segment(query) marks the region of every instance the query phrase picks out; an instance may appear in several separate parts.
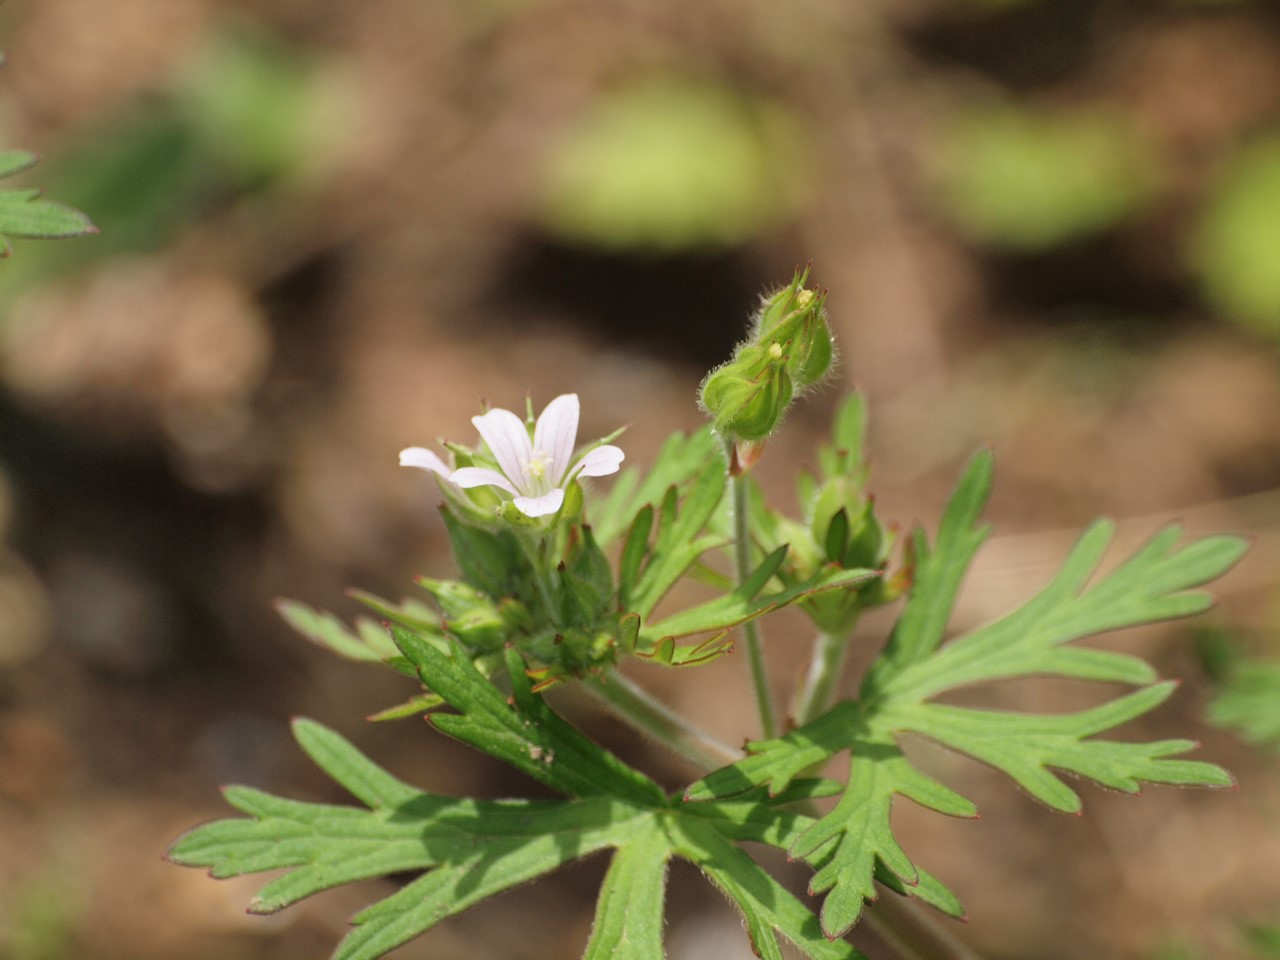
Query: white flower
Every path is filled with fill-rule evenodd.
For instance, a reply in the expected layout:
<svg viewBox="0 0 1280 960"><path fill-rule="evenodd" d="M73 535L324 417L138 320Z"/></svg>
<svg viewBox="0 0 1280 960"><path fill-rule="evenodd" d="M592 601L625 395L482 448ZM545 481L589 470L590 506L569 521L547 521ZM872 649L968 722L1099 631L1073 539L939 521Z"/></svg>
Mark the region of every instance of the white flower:
<svg viewBox="0 0 1280 960"><path fill-rule="evenodd" d="M426 470L445 480L449 479L451 469L436 453L421 447L410 447L401 451L399 455L399 464L403 466L414 467Z"/></svg>
<svg viewBox="0 0 1280 960"><path fill-rule="evenodd" d="M460 487L494 486L512 494L515 507L530 518L555 514L563 503L566 487L578 476L603 476L616 473L624 457L623 450L610 444L592 448L575 462L574 455L579 418L579 401L576 394L564 394L552 400L537 419L532 440L524 421L514 413L499 408L471 419L496 460L501 472L484 467L463 467L452 472L447 479ZM416 456L413 464L439 473L443 464L431 454L436 464Z"/></svg>

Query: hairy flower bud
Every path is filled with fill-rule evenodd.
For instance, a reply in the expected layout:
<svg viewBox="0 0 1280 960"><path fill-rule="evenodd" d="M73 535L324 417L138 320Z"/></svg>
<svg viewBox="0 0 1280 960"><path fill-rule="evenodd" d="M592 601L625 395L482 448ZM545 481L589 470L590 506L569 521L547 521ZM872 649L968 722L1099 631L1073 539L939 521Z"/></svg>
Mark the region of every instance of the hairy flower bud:
<svg viewBox="0 0 1280 960"><path fill-rule="evenodd" d="M704 382L701 393L701 403L713 418L715 429L722 435L738 440L754 441L765 439L776 427L792 398L794 390L792 380L786 369L758 346L739 351L750 355L744 359L736 359L712 372Z"/></svg>
<svg viewBox="0 0 1280 960"><path fill-rule="evenodd" d="M733 441L761 441L770 435L777 427L794 397L823 380L833 362L833 346L824 305L825 295L804 287L809 271L798 272L788 286L765 298L753 321L751 336L737 347L731 360L710 373L702 385L700 399L719 433Z"/></svg>
<svg viewBox="0 0 1280 960"><path fill-rule="evenodd" d="M808 276L808 269L796 275L791 284L766 299L758 316L753 339L784 360L788 372L800 392L820 382L830 370L834 357L834 353L825 304L825 293L812 291L804 286Z"/></svg>

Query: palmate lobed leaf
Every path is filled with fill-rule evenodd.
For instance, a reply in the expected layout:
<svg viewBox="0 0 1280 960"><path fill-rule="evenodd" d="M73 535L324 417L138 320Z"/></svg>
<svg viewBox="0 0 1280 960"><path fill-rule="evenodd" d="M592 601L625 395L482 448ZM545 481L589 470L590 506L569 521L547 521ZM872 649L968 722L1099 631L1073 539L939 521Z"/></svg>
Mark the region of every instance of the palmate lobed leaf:
<svg viewBox="0 0 1280 960"><path fill-rule="evenodd" d="M786 789L793 779L842 751L851 752L850 773L841 799L830 813L804 828L789 844L789 855L816 863L810 892L827 892L822 911L823 930L836 937L858 921L864 901L874 898L876 874L891 887L906 889L927 884L928 895L949 913L959 902L911 861L894 839L889 820L893 798L899 794L946 815L973 816L972 803L913 768L896 746L896 737L909 733L923 735L1000 769L1037 799L1066 813L1080 810L1080 798L1054 771L1085 777L1109 788L1135 793L1143 782L1229 787L1232 778L1213 764L1172 758L1196 747L1193 742L1118 743L1094 737L1155 708L1171 694L1175 685L1155 683L1155 672L1141 659L1107 651L1062 647L1089 634L1201 612L1210 598L1191 589L1222 574L1241 557L1246 543L1233 537L1210 537L1175 551L1178 528L1161 531L1117 569L1092 586L1087 585L1112 535L1112 525L1102 521L1085 532L1050 585L1010 616L943 645L946 625L964 574L988 530L976 522L990 490L993 461L987 452L972 460L950 500L933 547L916 533L916 579L886 649L869 669L858 700L843 702L811 723L777 739L748 745L748 756L688 787L686 801L729 797L763 786L775 794ZM1046 675L1130 683L1140 689L1090 710L1055 716L973 710L926 702L938 693L960 686L1013 677Z"/></svg>
<svg viewBox="0 0 1280 960"><path fill-rule="evenodd" d="M735 845L738 840L759 838L780 846L788 842L800 821L780 805L830 792L831 783L804 781L772 804L760 797L747 812L738 804L678 809L642 775L625 768L556 717L532 693L512 654L514 701L510 703L487 682L479 689L474 668L459 649L445 655L431 644L398 636L404 651L474 726L470 741L510 761L511 750L526 758L552 749L560 753L545 781L568 793L580 788L579 771L598 766L594 795L564 800L480 800L446 797L417 790L382 770L336 733L306 720L295 723L295 735L312 759L368 809L288 800L243 787L228 788L227 800L252 818L209 823L179 838L169 853L176 863L209 867L218 878L284 868L286 872L265 885L250 905L254 912L271 912L321 890L352 881L408 871L426 871L406 886L353 917L354 928L336 949L337 960L373 960L473 904L574 860L606 849L614 850L585 956L626 960L660 960L666 867L672 856L691 860L739 907L760 956L781 959L777 936L788 938L811 960L861 960L849 944L828 940L815 916ZM503 710L516 720L511 726L495 718Z"/></svg>

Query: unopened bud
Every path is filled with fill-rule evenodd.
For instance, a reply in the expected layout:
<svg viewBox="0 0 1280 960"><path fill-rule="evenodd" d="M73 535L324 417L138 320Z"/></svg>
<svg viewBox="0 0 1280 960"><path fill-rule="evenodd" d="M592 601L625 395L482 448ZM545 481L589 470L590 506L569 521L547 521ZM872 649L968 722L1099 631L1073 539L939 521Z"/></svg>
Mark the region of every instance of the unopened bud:
<svg viewBox="0 0 1280 960"><path fill-rule="evenodd" d="M833 346L824 305L825 295L806 288L808 269L797 273L789 285L766 298L755 316L750 337L737 347L731 360L711 373L704 382L701 393L701 403L714 420L717 431L734 441L761 441L776 429L794 396L822 381L833 362Z"/></svg>
<svg viewBox="0 0 1280 960"><path fill-rule="evenodd" d="M720 434L738 441L759 441L767 437L777 426L792 398L794 388L785 367L778 363L755 364L733 361L712 372L702 386L701 403L713 419L715 428Z"/></svg>

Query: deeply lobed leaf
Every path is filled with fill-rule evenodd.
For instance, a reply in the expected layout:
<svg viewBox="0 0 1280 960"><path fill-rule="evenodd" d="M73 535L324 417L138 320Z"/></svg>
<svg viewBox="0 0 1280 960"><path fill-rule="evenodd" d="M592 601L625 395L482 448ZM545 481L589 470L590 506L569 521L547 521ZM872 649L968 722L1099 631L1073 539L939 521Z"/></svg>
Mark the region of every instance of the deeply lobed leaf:
<svg viewBox="0 0 1280 960"><path fill-rule="evenodd" d="M893 836L889 817L894 796L902 795L939 812L957 816L975 816L972 803L915 769L895 745L900 734L918 733L995 767L1050 807L1073 813L1081 800L1055 771L1086 778L1107 787L1135 794L1144 782L1209 786L1230 786L1232 778L1213 764L1174 758L1196 746L1186 739L1124 744L1095 737L1156 707L1170 695L1175 685L1155 683L1155 671L1138 657L1062 646L1091 634L1201 612L1210 600L1193 588L1220 575L1240 558L1246 544L1234 537L1211 537L1176 550L1177 527L1161 531L1122 565L1092 586L1087 585L1112 537L1112 524L1102 520L1085 532L1049 586L1011 615L943 645L945 631L963 576L988 530L977 521L991 488L991 454L983 452L970 463L949 502L932 549L922 532L915 536L916 577L887 647L867 672L858 701L845 701L814 721L778 739L748 745L748 756L689 787L686 800L732 797L763 786L778 794L795 778L844 750L852 754L844 793L832 811L802 829L789 841L789 854L816 864L810 892L827 892L821 915L826 934L838 936L858 921L864 901L875 898L875 878L900 891L924 886L926 899L955 914L960 909L952 894L912 863ZM1054 716L976 710L933 703L930 698L955 687L1005 678L1045 675L1129 683L1140 688L1087 711Z"/></svg>

